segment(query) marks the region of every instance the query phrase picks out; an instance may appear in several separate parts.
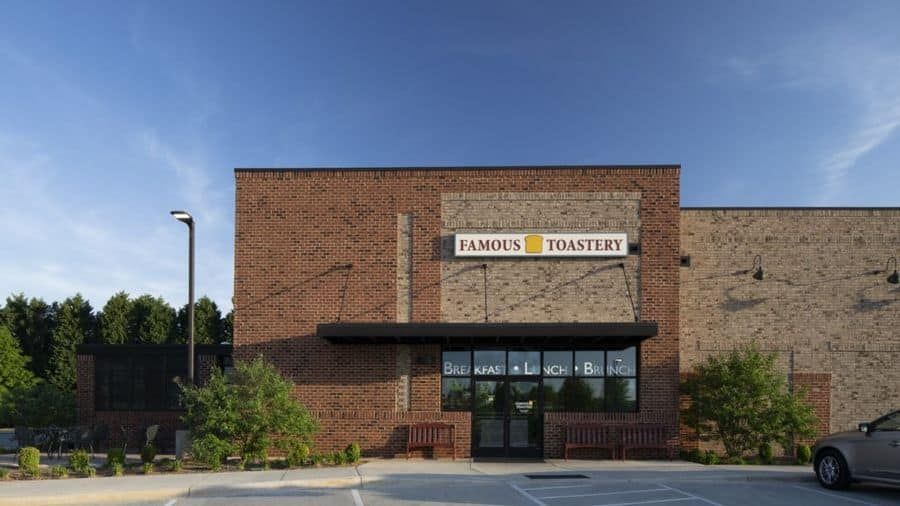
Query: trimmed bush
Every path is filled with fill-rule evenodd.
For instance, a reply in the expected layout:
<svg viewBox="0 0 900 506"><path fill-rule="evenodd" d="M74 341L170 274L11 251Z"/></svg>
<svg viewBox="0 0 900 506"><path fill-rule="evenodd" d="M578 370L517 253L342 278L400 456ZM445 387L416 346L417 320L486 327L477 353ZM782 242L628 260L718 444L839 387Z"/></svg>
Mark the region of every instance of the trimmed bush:
<svg viewBox="0 0 900 506"><path fill-rule="evenodd" d="M143 463L152 463L157 455L157 450L153 444L146 444L141 450L141 459Z"/></svg>
<svg viewBox="0 0 900 506"><path fill-rule="evenodd" d="M182 459L176 459L172 461L170 469L173 472L181 472L183 468L183 463Z"/></svg>
<svg viewBox="0 0 900 506"><path fill-rule="evenodd" d="M306 444L298 443L292 445L288 448L285 460L285 464L289 467L297 467L303 465L309 457L310 452L309 448Z"/></svg>
<svg viewBox="0 0 900 506"><path fill-rule="evenodd" d="M96 476L96 470L93 466L89 466L91 467L88 467L86 475L88 476L86 477L92 478Z"/></svg>
<svg viewBox="0 0 900 506"><path fill-rule="evenodd" d="M804 444L797 445L796 455L797 453L797 463L803 465L811 463L811 450L809 446Z"/></svg>
<svg viewBox="0 0 900 506"><path fill-rule="evenodd" d="M720 460L718 456L715 452L711 450L707 450L704 454L703 452L700 462L705 465L716 465L720 463Z"/></svg>
<svg viewBox="0 0 900 506"><path fill-rule="evenodd" d="M106 467L111 469L113 465L118 464L124 468L125 462L125 454L124 449L115 447L117 448L110 448L107 453Z"/></svg>
<svg viewBox="0 0 900 506"><path fill-rule="evenodd" d="M125 471L124 465L118 462L112 462L109 467L112 475L115 476L123 476Z"/></svg>
<svg viewBox="0 0 900 506"><path fill-rule="evenodd" d="M17 454L17 459L20 472L25 476L34 477L40 477L39 464L40 466L40 453L38 449L34 447L22 447Z"/></svg>
<svg viewBox="0 0 900 506"><path fill-rule="evenodd" d="M336 465L343 465L345 462L345 456L344 452L340 451L336 451L332 453L331 458L332 463Z"/></svg>
<svg viewBox="0 0 900 506"><path fill-rule="evenodd" d="M152 474L154 470L152 462L145 462L142 467L142 470L143 474Z"/></svg>
<svg viewBox="0 0 900 506"><path fill-rule="evenodd" d="M344 452L345 454L345 458L348 463L356 463L360 460L361 454L361 450L359 444L354 442L347 446Z"/></svg>
<svg viewBox="0 0 900 506"><path fill-rule="evenodd" d="M73 472L81 474L88 474L88 468L91 467L90 462L90 457L86 450L80 449L72 452L69 457L68 462L68 466Z"/></svg>
<svg viewBox="0 0 900 506"><path fill-rule="evenodd" d="M59 465L55 465L50 468L50 473L51 477L56 479L68 477L68 472L66 468Z"/></svg>
<svg viewBox="0 0 900 506"><path fill-rule="evenodd" d="M761 464L771 464L773 460L773 450L771 444L767 443L764 443L760 445L758 453Z"/></svg>
<svg viewBox="0 0 900 506"><path fill-rule="evenodd" d="M0 468L0 480L5 480L9 478L10 471L8 469L4 468Z"/></svg>

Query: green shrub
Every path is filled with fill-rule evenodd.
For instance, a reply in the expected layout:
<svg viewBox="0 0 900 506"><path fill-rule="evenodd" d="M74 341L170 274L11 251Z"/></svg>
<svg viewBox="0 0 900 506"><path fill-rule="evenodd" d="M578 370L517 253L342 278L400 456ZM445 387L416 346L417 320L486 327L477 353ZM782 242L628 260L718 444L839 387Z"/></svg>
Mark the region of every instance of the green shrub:
<svg viewBox="0 0 900 506"><path fill-rule="evenodd" d="M0 403L0 420L4 421L4 426L22 425L31 427L66 426L74 424L76 420L75 397L71 392L64 391L52 384L37 378L33 383L19 385L5 392Z"/></svg>
<svg viewBox="0 0 900 506"><path fill-rule="evenodd" d="M52 478L64 478L68 477L68 472L66 468L59 465L55 465L50 468L50 474Z"/></svg>
<svg viewBox="0 0 900 506"><path fill-rule="evenodd" d="M212 434L206 434L203 436L193 440L191 448L191 454L193 458L215 471L219 470L227 457L233 452L233 445L226 441L224 441Z"/></svg>
<svg viewBox="0 0 900 506"><path fill-rule="evenodd" d="M157 451L154 445L152 443L144 446L141 450L141 461L146 464L147 463L152 463L157 455Z"/></svg>
<svg viewBox="0 0 900 506"><path fill-rule="evenodd" d="M123 476L125 468L123 464L118 462L114 462L110 464L109 468L113 476Z"/></svg>
<svg viewBox="0 0 900 506"><path fill-rule="evenodd" d="M92 466L90 467L88 467L86 475L88 476L86 477L92 478L96 476L96 469Z"/></svg>
<svg viewBox="0 0 900 506"><path fill-rule="evenodd" d="M33 447L23 447L18 451L17 458L19 469L23 475L31 477L40 477L39 467L40 463L40 453L38 449Z"/></svg>
<svg viewBox="0 0 900 506"><path fill-rule="evenodd" d="M691 462L702 463L703 459L703 454L699 448L694 448L688 451L681 451L680 455L682 459Z"/></svg>
<svg viewBox="0 0 900 506"><path fill-rule="evenodd" d="M297 467L303 465L309 457L310 452L308 445L301 443L297 443L289 446L286 451L285 464L289 467Z"/></svg>
<svg viewBox="0 0 900 506"><path fill-rule="evenodd" d="M812 437L815 433L816 418L811 407L803 402L805 391L794 393L788 389L783 374L775 367L776 357L773 353L764 353L752 346L720 355L711 356L696 368L696 372L683 382L682 391L690 397L691 402L682 412L684 423L703 437L721 441L728 457L739 457L767 442L777 442L784 448L791 448L793 437Z"/></svg>
<svg viewBox="0 0 900 506"><path fill-rule="evenodd" d="M144 462L142 466L142 470L143 474L147 475L148 474L152 474L154 470L153 463L151 462Z"/></svg>
<svg viewBox="0 0 900 506"><path fill-rule="evenodd" d="M279 440L293 440L308 444L318 427L305 408L292 394L293 384L284 378L276 368L259 357L249 362L238 361L229 379L218 369L214 369L210 379L202 386L180 384L182 405L185 409L184 419L195 441L194 447L200 442L197 458L202 461L218 461L225 456L235 455L246 461L258 460L265 463L265 452Z"/></svg>
<svg viewBox="0 0 900 506"><path fill-rule="evenodd" d="M343 451L336 451L331 454L330 459L333 464L338 465L343 465L345 462L345 455Z"/></svg>
<svg viewBox="0 0 900 506"><path fill-rule="evenodd" d="M8 469L4 468L0 468L0 480L5 480L9 478L10 472Z"/></svg>
<svg viewBox="0 0 900 506"><path fill-rule="evenodd" d="M705 465L716 465L720 463L720 460L718 456L715 452L711 450L707 450L701 457L700 462Z"/></svg>
<svg viewBox="0 0 900 506"><path fill-rule="evenodd" d="M771 444L767 443L764 443L759 446L759 450L758 452L760 463L765 464L771 464L773 460L773 450Z"/></svg>
<svg viewBox="0 0 900 506"><path fill-rule="evenodd" d="M107 458L105 466L108 468L112 468L113 465L118 464L123 467L125 463L125 451L121 448L115 447L109 449L107 453Z"/></svg>
<svg viewBox="0 0 900 506"><path fill-rule="evenodd" d="M351 463L356 463L360 460L361 456L361 450L359 444L355 442L353 442L345 448L344 453L345 458L346 462Z"/></svg>
<svg viewBox="0 0 900 506"><path fill-rule="evenodd" d="M68 462L68 466L73 472L81 474L88 474L88 468L91 467L90 462L90 457L86 450L80 449L72 452L69 457Z"/></svg>
<svg viewBox="0 0 900 506"><path fill-rule="evenodd" d="M326 462L327 460L325 456L321 454L313 454L310 456L310 460L311 464L318 466Z"/></svg>
<svg viewBox="0 0 900 506"><path fill-rule="evenodd" d="M725 459L724 463L726 464L733 465L745 465L746 463L744 459L742 457L738 456L730 456Z"/></svg>
<svg viewBox="0 0 900 506"><path fill-rule="evenodd" d="M177 459L177 458L172 461L170 470L173 472L181 472L183 468L183 463L182 459Z"/></svg>
<svg viewBox="0 0 900 506"><path fill-rule="evenodd" d="M811 460L811 450L809 446L804 444L797 445L796 455L797 453L797 462L802 465L809 464Z"/></svg>

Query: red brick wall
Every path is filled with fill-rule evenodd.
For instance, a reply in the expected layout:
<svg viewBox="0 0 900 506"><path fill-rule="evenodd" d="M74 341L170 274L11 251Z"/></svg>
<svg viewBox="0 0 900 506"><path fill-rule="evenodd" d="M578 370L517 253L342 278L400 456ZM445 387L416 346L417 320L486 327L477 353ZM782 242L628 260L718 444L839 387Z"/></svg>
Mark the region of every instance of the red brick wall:
<svg viewBox="0 0 900 506"><path fill-rule="evenodd" d="M831 432L830 422L831 416L831 373L793 373L792 380L794 391L798 392L803 388L806 393L805 400L807 404L812 406L819 423L816 436L810 440L800 441L806 444L813 444L816 438L824 436Z"/></svg>
<svg viewBox="0 0 900 506"><path fill-rule="evenodd" d="M361 439L366 454L389 455L395 452L397 433L411 416L437 422L452 414L440 413L439 347L410 346L412 366L410 414L396 412L395 345L336 346L314 336L317 323L338 321L395 321L396 313L397 213L412 213L412 322L440 322L441 194L450 192L609 191L641 192L641 296L642 319L659 323L659 335L642 345L640 395L641 411L635 418L641 421L659 421L671 427L673 445L677 441L679 298L679 168L618 168L590 167L582 168L496 169L236 171L235 266L235 358L244 359L263 354L297 384L296 395L317 415L326 431L316 443L323 451ZM544 429L553 439L558 428L556 419ZM557 445L550 444L546 456L559 456ZM416 360L421 355L433 355L433 362ZM350 270L338 268L348 262L354 264ZM468 437L468 427L458 432Z"/></svg>

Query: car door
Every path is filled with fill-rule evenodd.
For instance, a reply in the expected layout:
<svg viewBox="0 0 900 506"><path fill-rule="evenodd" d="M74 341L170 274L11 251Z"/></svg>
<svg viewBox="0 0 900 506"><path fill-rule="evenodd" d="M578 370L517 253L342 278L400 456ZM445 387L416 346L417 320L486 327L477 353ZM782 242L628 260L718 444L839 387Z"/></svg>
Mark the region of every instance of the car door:
<svg viewBox="0 0 900 506"><path fill-rule="evenodd" d="M900 480L900 410L880 418L870 425L868 434L863 444L864 450L859 454L861 467L869 475L896 480Z"/></svg>

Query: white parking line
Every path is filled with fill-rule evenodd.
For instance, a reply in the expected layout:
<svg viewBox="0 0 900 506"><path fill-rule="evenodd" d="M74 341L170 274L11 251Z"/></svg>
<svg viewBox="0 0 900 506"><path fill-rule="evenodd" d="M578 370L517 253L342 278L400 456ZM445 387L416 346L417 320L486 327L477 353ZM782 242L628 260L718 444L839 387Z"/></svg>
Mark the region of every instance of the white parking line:
<svg viewBox="0 0 900 506"><path fill-rule="evenodd" d="M510 486L517 491L522 495L533 502L539 506L548 506L539 499L533 496L520 487L513 483L509 483Z"/></svg>
<svg viewBox="0 0 900 506"><path fill-rule="evenodd" d="M569 495L549 496L540 497L541 500L555 499L570 498L585 497L604 496L617 495L648 492L667 491L667 488L655 488L653 489L630 490L624 491L606 492L586 494Z"/></svg>
<svg viewBox="0 0 900 506"><path fill-rule="evenodd" d="M358 490L356 489L351 489L351 494L353 498L355 505L356 506L364 506L364 504L362 500Z"/></svg>
<svg viewBox="0 0 900 506"><path fill-rule="evenodd" d="M172 499L164 504L164 506L173 506L176 504L177 500L178 499Z"/></svg>
<svg viewBox="0 0 900 506"><path fill-rule="evenodd" d="M662 499L655 500L639 501L634 502L612 503L608 503L600 505L594 505L597 506L625 506L640 505L658 503L676 502L683 501L692 500L695 498L687 497L682 498Z"/></svg>
<svg viewBox="0 0 900 506"><path fill-rule="evenodd" d="M713 506L723 506L722 504L715 502L693 494L684 491L664 484L663 483L659 483L660 486L667 488L671 490L682 494L694 499L704 502Z"/></svg>
<svg viewBox="0 0 900 506"><path fill-rule="evenodd" d="M550 486L527 488L523 488L523 490L530 491L543 490L554 489L577 488L581 488L594 486L594 483L587 483L589 484L573 485L566 485Z"/></svg>
<svg viewBox="0 0 900 506"><path fill-rule="evenodd" d="M876 503L873 503L857 499L844 495L828 492L822 490L796 485L792 485L792 487L798 489L819 494L849 502L871 506L877 506Z"/></svg>

